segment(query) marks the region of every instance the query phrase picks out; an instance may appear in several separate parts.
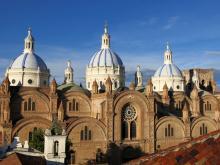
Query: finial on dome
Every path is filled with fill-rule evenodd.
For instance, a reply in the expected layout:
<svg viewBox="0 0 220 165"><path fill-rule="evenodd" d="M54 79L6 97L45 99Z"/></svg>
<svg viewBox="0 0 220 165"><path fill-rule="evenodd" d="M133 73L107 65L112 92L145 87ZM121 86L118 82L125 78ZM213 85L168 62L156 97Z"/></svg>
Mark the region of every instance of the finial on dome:
<svg viewBox="0 0 220 165"><path fill-rule="evenodd" d="M166 44L166 49L169 50L170 50L170 46L168 40Z"/></svg>
<svg viewBox="0 0 220 165"><path fill-rule="evenodd" d="M166 50L171 51L170 46L170 44L167 40L166 46Z"/></svg>
<svg viewBox="0 0 220 165"><path fill-rule="evenodd" d="M28 30L28 35L32 35L31 34L32 30L31 32L31 27L29 27Z"/></svg>
<svg viewBox="0 0 220 165"><path fill-rule="evenodd" d="M71 61L69 59L67 62L67 66L70 67L71 67Z"/></svg>
<svg viewBox="0 0 220 165"><path fill-rule="evenodd" d="M104 33L108 33L108 25L107 21L105 21L104 28Z"/></svg>
<svg viewBox="0 0 220 165"><path fill-rule="evenodd" d="M137 72L140 72L140 65L137 65Z"/></svg>

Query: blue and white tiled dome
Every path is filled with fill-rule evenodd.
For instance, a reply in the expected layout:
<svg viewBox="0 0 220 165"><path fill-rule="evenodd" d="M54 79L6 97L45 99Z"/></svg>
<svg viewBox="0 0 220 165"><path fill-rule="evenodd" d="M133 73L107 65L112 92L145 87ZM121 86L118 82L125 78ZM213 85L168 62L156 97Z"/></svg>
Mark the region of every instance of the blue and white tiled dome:
<svg viewBox="0 0 220 165"><path fill-rule="evenodd" d="M91 67L101 67L108 66L106 67L111 66L109 67L114 66L123 66L123 63L119 56L109 48L104 48L106 49L102 49L95 53L92 57L90 61L88 66Z"/></svg>
<svg viewBox="0 0 220 165"><path fill-rule="evenodd" d="M175 91L183 92L184 90L184 78L183 78L181 70L173 63L172 56L172 51L170 48L168 42L164 54L164 62L162 66L158 68L153 77L152 76L153 89L155 92L159 92L163 91L163 90L164 85L168 85L167 86L170 91L177 92Z"/></svg>
<svg viewBox="0 0 220 165"><path fill-rule="evenodd" d="M88 90L92 90L92 86L93 82L97 81L99 88L99 90L105 90L105 83L109 77L111 77L110 78L112 82L112 90L116 90L118 88L122 86L124 86L125 78L125 69L123 63L121 59L116 53L111 50L110 45L110 38L111 38L108 32L108 27L109 26L105 25L104 30L104 32L102 36L102 40L101 49L94 54L88 64L86 70L86 85Z"/></svg>
<svg viewBox="0 0 220 165"><path fill-rule="evenodd" d="M182 74L180 69L174 64L163 64L162 66L158 68L154 75L154 77L170 77L174 76L177 77L182 77Z"/></svg>
<svg viewBox="0 0 220 165"><path fill-rule="evenodd" d="M24 52L13 61L10 67L12 69L20 69L24 68L29 69L37 69L35 70L40 69L42 71L48 70L47 69L47 67L43 60L37 55L33 52Z"/></svg>
<svg viewBox="0 0 220 165"><path fill-rule="evenodd" d="M10 65L6 71L6 77L7 75L11 84L11 86L16 86L35 87L44 87L49 85L50 71L47 67L44 61L37 55L36 55L34 50L35 46L34 41L35 43L34 38L32 35L31 28L30 30L29 28L27 37L25 38L24 49L23 53L18 56Z"/></svg>

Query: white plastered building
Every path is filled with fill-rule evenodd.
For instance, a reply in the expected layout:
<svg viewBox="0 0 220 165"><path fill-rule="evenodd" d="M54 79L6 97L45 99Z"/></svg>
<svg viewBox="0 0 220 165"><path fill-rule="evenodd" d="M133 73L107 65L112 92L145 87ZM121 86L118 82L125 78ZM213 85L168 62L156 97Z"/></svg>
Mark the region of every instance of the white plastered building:
<svg viewBox="0 0 220 165"><path fill-rule="evenodd" d="M102 36L102 42L101 49L94 54L91 59L86 69L86 86L88 90L92 90L92 82L96 80L99 86L99 89L104 89L105 87L105 81L107 80L108 76L111 78L112 84L112 89L115 90L120 87L123 87L125 84L125 69L123 63L121 59L116 53L111 50L110 45L110 36L108 32L108 28L106 24L104 28L104 33Z"/></svg>
<svg viewBox="0 0 220 165"><path fill-rule="evenodd" d="M66 153L66 138L67 140L66 132L63 130L61 135L53 135L51 134L51 130L47 129L46 129L44 137L44 155L47 162L47 165L52 165L56 164L58 165L63 164L65 163Z"/></svg>
<svg viewBox="0 0 220 165"><path fill-rule="evenodd" d="M172 51L170 48L168 42L164 54L164 64L160 67L157 70L152 78L153 87L153 91L158 92L164 91L163 90L163 88L165 84L167 84L168 90L171 91L175 92L178 91L184 91L184 78L183 78L181 70L173 63L172 56Z"/></svg>
<svg viewBox="0 0 220 165"><path fill-rule="evenodd" d="M32 37L31 29L28 30L28 35L25 39L24 44L24 49L23 53L16 58L15 59L7 69L5 75L6 76L8 76L10 83L11 86L20 86L35 87L39 87L48 86L49 82L50 72L45 63L34 51L35 47L35 41L33 35Z"/></svg>

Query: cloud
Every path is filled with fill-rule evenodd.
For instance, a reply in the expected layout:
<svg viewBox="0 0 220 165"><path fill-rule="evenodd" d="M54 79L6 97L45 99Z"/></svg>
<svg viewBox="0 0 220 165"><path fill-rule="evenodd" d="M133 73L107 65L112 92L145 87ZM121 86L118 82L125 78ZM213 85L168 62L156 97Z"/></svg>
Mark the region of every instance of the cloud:
<svg viewBox="0 0 220 165"><path fill-rule="evenodd" d="M154 25L158 22L158 18L157 17L153 17L151 18L139 21L139 25L143 26L148 25Z"/></svg>
<svg viewBox="0 0 220 165"><path fill-rule="evenodd" d="M208 55L213 55L220 56L220 51L205 51L205 54Z"/></svg>
<svg viewBox="0 0 220 165"><path fill-rule="evenodd" d="M179 20L179 16L171 16L173 17L169 17L169 18L166 25L163 26L164 31L165 30L168 30L172 28L177 22Z"/></svg>

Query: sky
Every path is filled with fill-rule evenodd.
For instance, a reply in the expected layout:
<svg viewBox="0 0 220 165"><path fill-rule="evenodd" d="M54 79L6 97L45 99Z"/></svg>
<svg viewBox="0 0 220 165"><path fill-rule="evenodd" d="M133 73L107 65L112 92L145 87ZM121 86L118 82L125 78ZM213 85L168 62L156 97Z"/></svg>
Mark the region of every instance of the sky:
<svg viewBox="0 0 220 165"><path fill-rule="evenodd" d="M3 78L5 70L13 60L23 51L24 39L27 34L27 30L30 26L35 40L35 52L44 60L51 72L52 77L56 78L58 82L62 82L67 60L71 60L74 71L74 80L79 83L84 80L86 66L94 53L100 49L101 45L101 36L103 32L104 23L108 21L109 30L111 37L111 47L121 58L125 66L126 72L135 72L137 65L141 65L142 70L146 71L151 70L156 70L163 62L163 53L165 49L166 42L169 42L173 52L173 59L175 64L181 69L194 68L192 67L220 69L220 0L186 0L182 1L174 0L61 0L1 0L0 5L0 77Z"/></svg>

